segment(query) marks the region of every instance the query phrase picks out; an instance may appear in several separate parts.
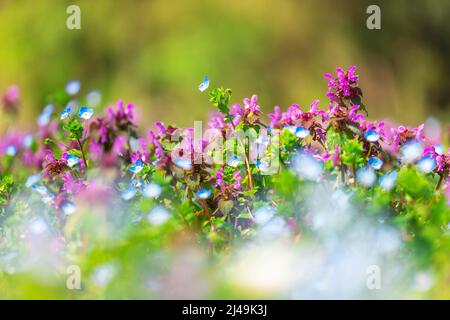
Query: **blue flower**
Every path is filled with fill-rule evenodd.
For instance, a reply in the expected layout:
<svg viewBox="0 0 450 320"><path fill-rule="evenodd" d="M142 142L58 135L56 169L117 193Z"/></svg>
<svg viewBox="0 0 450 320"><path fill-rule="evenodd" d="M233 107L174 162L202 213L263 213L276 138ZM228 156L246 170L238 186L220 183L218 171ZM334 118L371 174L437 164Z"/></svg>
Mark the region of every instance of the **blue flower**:
<svg viewBox="0 0 450 320"><path fill-rule="evenodd" d="M94 112L94 110L93 109L86 106L82 106L79 111L78 116L79 117L85 120L89 120L92 116Z"/></svg>
<svg viewBox="0 0 450 320"><path fill-rule="evenodd" d="M176 166L185 170L190 170L192 167L191 159L187 158L175 158L173 161Z"/></svg>
<svg viewBox="0 0 450 320"><path fill-rule="evenodd" d="M445 152L445 150L442 144L438 144L434 146L435 150L436 153L440 155L444 154Z"/></svg>
<svg viewBox="0 0 450 320"><path fill-rule="evenodd" d="M206 199L210 197L212 193L212 191L207 189L199 189L201 190L197 191L196 196L201 199Z"/></svg>
<svg viewBox="0 0 450 320"><path fill-rule="evenodd" d="M309 154L303 153L299 153L293 157L292 164L293 168L298 175L305 179L310 180L315 180L319 179L322 175L323 169L323 163L318 160Z"/></svg>
<svg viewBox="0 0 450 320"><path fill-rule="evenodd" d="M296 128L295 135L299 138L303 138L301 139L305 138L310 135L310 131L307 129L301 126L300 126Z"/></svg>
<svg viewBox="0 0 450 320"><path fill-rule="evenodd" d="M254 218L253 220L259 225L263 225L270 221L274 215L275 211L276 212L275 208L274 208L270 206L262 206L257 209L254 213Z"/></svg>
<svg viewBox="0 0 450 320"><path fill-rule="evenodd" d="M134 173L138 173L142 171L143 167L143 164L141 160L140 159L138 160L133 164L135 165L131 165L129 170Z"/></svg>
<svg viewBox="0 0 450 320"><path fill-rule="evenodd" d="M147 219L150 224L154 226L160 226L164 224L168 221L170 217L170 213L169 212L165 207L159 205L155 207L154 207L147 216Z"/></svg>
<svg viewBox="0 0 450 320"><path fill-rule="evenodd" d="M384 175L380 178L380 187L386 191L387 191L391 190L394 186L398 175L397 171L393 171Z"/></svg>
<svg viewBox="0 0 450 320"><path fill-rule="evenodd" d="M67 154L66 158L67 164L70 167L72 167L78 164L80 160L80 158L76 156L71 154Z"/></svg>
<svg viewBox="0 0 450 320"><path fill-rule="evenodd" d="M407 164L416 162L421 156L423 149L422 144L419 142L414 141L406 143L405 143L402 147L400 151L401 155L401 159L402 163L407 163Z"/></svg>
<svg viewBox="0 0 450 320"><path fill-rule="evenodd" d="M33 136L30 134L29 134L24 138L23 143L23 144L26 148L30 148L32 146L33 140Z"/></svg>
<svg viewBox="0 0 450 320"><path fill-rule="evenodd" d="M203 81L198 87L199 91L204 92L209 86L209 80L208 76L205 76L204 80Z"/></svg>
<svg viewBox="0 0 450 320"><path fill-rule="evenodd" d="M429 156L424 156L426 157L421 158L417 163L418 168L423 172L425 173L429 173L433 171L436 166L437 165L436 160Z"/></svg>
<svg viewBox="0 0 450 320"><path fill-rule="evenodd" d="M52 104L48 104L44 109L37 119L37 122L39 126L45 126L49 124L51 119L51 116L54 110L54 105Z"/></svg>
<svg viewBox="0 0 450 320"><path fill-rule="evenodd" d="M61 208L65 215L70 215L76 212L76 208L75 204L69 201L67 201L62 204Z"/></svg>
<svg viewBox="0 0 450 320"><path fill-rule="evenodd" d="M263 161L257 160L256 162L256 166L258 170L263 171L265 171L269 169L269 163L265 161Z"/></svg>
<svg viewBox="0 0 450 320"><path fill-rule="evenodd" d="M41 175L40 174L36 174L28 177L26 182L25 184L27 188L31 187L40 181L41 177Z"/></svg>
<svg viewBox="0 0 450 320"><path fill-rule="evenodd" d="M88 93L86 97L86 102L87 100L88 105L95 107L99 105L101 102L102 97L100 92L98 91L92 91Z"/></svg>
<svg viewBox="0 0 450 320"><path fill-rule="evenodd" d="M17 148L16 147L11 145L12 146L8 146L6 149L6 153L7 155L12 157L12 156L16 155L17 151Z"/></svg>
<svg viewBox="0 0 450 320"><path fill-rule="evenodd" d="M365 168L360 168L356 173L356 178L358 182L362 185L366 187L370 187L373 186L376 181L377 177L375 172L372 168L368 167L363 167Z"/></svg>
<svg viewBox="0 0 450 320"><path fill-rule="evenodd" d="M81 85L79 81L73 80L66 83L65 90L67 94L71 96L76 95L79 91L81 87Z"/></svg>
<svg viewBox="0 0 450 320"><path fill-rule="evenodd" d="M383 161L380 159L376 157L371 157L368 162L369 166L370 166L374 169L377 170L381 169L382 165L383 165Z"/></svg>
<svg viewBox="0 0 450 320"><path fill-rule="evenodd" d="M71 107L69 106L68 106L61 112L60 119L63 120L69 117L72 111Z"/></svg>
<svg viewBox="0 0 450 320"><path fill-rule="evenodd" d="M32 187L32 189L39 193L41 195L46 195L48 192L47 188L45 186L33 184L31 187Z"/></svg>
<svg viewBox="0 0 450 320"><path fill-rule="evenodd" d="M121 195L122 199L126 201L131 200L136 195L137 189L131 185L130 185L127 190L123 191Z"/></svg>
<svg viewBox="0 0 450 320"><path fill-rule="evenodd" d="M232 156L229 160L227 164L232 167L237 167L239 165L240 161L241 161L239 157L235 156Z"/></svg>
<svg viewBox="0 0 450 320"><path fill-rule="evenodd" d="M364 136L367 141L371 142L375 142L379 140L380 139L380 135L374 130L368 130L365 134Z"/></svg>
<svg viewBox="0 0 450 320"><path fill-rule="evenodd" d="M162 191L161 185L154 183L148 183L150 184L145 184L142 190L144 196L148 198L158 198Z"/></svg>

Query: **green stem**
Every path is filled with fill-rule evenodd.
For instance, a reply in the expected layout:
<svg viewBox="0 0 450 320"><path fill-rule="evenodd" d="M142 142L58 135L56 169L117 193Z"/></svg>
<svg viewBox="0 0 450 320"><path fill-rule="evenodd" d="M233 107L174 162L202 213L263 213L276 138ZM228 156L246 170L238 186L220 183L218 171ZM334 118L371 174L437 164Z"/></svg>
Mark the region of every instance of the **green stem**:
<svg viewBox="0 0 450 320"><path fill-rule="evenodd" d="M439 190L441 186L443 181L444 175L440 175L440 177L437 185L436 186L435 190Z"/></svg>
<svg viewBox="0 0 450 320"><path fill-rule="evenodd" d="M77 138L77 140L82 156L86 169L88 168L87 162L83 148L81 142L79 138Z"/></svg>

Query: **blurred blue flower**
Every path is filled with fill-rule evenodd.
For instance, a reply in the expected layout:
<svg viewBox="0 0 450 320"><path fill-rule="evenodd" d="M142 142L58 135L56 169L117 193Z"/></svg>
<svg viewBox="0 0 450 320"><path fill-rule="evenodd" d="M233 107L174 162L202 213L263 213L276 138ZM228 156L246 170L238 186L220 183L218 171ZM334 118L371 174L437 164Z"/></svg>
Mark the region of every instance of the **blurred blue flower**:
<svg viewBox="0 0 450 320"><path fill-rule="evenodd" d="M392 171L392 172L385 174L380 178L380 187L385 190L387 191L391 190L394 186L398 175L397 171Z"/></svg>
<svg viewBox="0 0 450 320"><path fill-rule="evenodd" d="M420 170L425 173L429 173L433 171L436 166L437 165L436 160L429 156L424 156L426 157L422 157L417 163L417 165Z"/></svg>
<svg viewBox="0 0 450 320"><path fill-rule="evenodd" d="M208 76L205 76L203 81L198 87L199 91L204 92L209 86L209 80Z"/></svg>
<svg viewBox="0 0 450 320"><path fill-rule="evenodd" d="M175 158L173 161L176 166L182 169L186 170L190 170L192 167L191 159L189 158Z"/></svg>
<svg viewBox="0 0 450 320"><path fill-rule="evenodd" d="M358 169L356 173L356 178L359 184L360 184L366 187L370 187L373 186L376 181L377 177L375 172L372 168L368 167L365 167Z"/></svg>
<svg viewBox="0 0 450 320"><path fill-rule="evenodd" d="M150 184L145 184L142 191L144 196L148 198L158 198L162 191L162 189L160 185L155 183L148 183Z"/></svg>
<svg viewBox="0 0 450 320"><path fill-rule="evenodd" d="M81 87L81 86L80 82L76 80L73 80L66 83L65 90L67 94L71 96L76 95L79 91Z"/></svg>

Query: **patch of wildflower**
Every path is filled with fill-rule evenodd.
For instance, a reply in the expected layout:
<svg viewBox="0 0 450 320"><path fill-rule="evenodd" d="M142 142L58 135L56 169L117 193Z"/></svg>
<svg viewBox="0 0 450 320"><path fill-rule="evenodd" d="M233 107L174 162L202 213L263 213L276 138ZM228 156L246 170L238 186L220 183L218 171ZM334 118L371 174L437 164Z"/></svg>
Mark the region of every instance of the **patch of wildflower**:
<svg viewBox="0 0 450 320"><path fill-rule="evenodd" d="M104 219L120 206L126 208L127 215L112 218L105 225L113 230L120 221L127 221L127 227L136 223L146 223L145 228L171 228L187 230L208 246L211 255L231 247L235 240L251 238L259 227L271 236L283 233L286 238L300 239L305 230L311 230L320 223L311 221L306 204L312 188L331 183L336 194L345 194L369 213L383 211L394 225L399 226L406 241L420 245L447 241L441 229L450 222L449 195L450 152L444 152L441 141L428 142L423 125L413 128L369 120L355 66L346 71L338 67L335 75L328 74L327 106L321 109L319 100L314 100L307 108L295 103L283 111L278 105L266 116L256 95L232 105L232 90L223 88L209 89L210 80L207 76L198 87L199 92L206 92L214 109L206 128L215 134L196 139L194 128L181 128L155 121L153 129L143 130L139 128L134 105L120 100L101 113L89 105L70 103L81 92L81 85L77 81L68 83L63 94L47 105L37 119L38 128L33 132L7 131L0 139L0 205L4 216L14 211L8 205L15 192L30 192L44 204L59 235L69 238L66 233L74 237L84 232L75 227L86 203L104 216L89 216L83 219ZM8 88L3 100L3 108L17 108L20 96L18 88ZM258 160L252 162L252 145L238 135L239 130L255 131ZM279 166L273 175L260 174L268 167L274 149L279 149ZM219 162L209 161L212 144L222 140L218 153L226 161ZM270 144L274 132L279 133L276 148ZM90 235L107 238L108 232L103 230ZM81 249L90 251L89 244L82 243ZM100 97L92 97L88 101L98 102ZM231 138L235 139L230 145L225 142ZM425 213L427 207L432 214Z"/></svg>

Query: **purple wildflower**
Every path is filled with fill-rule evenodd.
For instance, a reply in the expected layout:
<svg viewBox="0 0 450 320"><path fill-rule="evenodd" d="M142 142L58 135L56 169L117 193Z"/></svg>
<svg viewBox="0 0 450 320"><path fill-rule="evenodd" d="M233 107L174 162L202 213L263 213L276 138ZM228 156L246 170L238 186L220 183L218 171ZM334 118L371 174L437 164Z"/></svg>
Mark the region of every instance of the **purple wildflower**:
<svg viewBox="0 0 450 320"><path fill-rule="evenodd" d="M14 113L17 112L17 107L19 103L20 97L20 90L18 86L16 85L10 85L6 90L3 97L3 104L5 111Z"/></svg>
<svg viewBox="0 0 450 320"><path fill-rule="evenodd" d="M328 86L328 91L326 95L330 100L331 103L337 103L340 105L345 105L345 100L350 100L361 95L361 91L358 87L358 77L355 72L357 68L355 66L351 66L346 73L341 67L336 69L337 76L336 78L329 74L325 74L324 76L329 79Z"/></svg>

